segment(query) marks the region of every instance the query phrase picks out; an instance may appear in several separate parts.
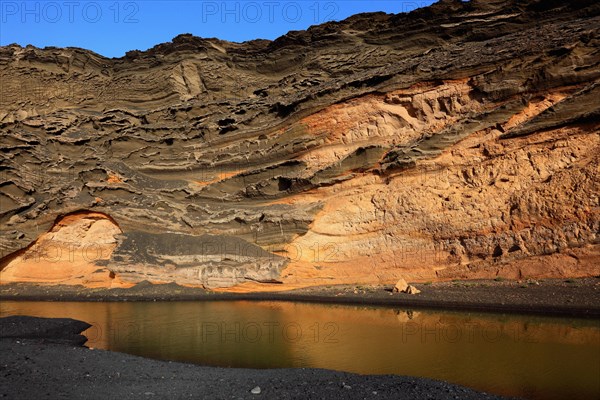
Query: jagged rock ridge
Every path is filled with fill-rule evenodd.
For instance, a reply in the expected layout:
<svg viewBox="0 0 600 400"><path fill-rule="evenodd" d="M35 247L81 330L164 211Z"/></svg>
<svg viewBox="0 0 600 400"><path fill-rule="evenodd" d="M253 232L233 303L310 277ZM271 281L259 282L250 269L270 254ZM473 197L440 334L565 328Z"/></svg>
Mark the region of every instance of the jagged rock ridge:
<svg viewBox="0 0 600 400"><path fill-rule="evenodd" d="M108 59L86 50L11 46L0 47L0 130L2 137L0 168L2 283L19 279L19 261L47 240L47 233L69 227L58 222L64 216L78 224L101 213L112 221L115 244L108 254L88 259L90 266L106 270L107 282L172 281L193 285L255 289L333 283L394 283L400 276L414 280L491 277L580 276L599 274L599 153L600 5L593 1L443 1L405 15L364 14L290 33L274 41L258 40L239 44L184 35L144 52L134 51L119 59ZM67 281L99 282L85 274ZM45 281L43 274L26 279Z"/></svg>

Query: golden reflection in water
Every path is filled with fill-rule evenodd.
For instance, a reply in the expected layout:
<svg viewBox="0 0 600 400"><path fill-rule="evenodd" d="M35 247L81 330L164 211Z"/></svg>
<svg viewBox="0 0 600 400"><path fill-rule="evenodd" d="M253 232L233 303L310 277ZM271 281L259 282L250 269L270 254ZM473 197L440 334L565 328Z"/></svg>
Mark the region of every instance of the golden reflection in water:
<svg viewBox="0 0 600 400"><path fill-rule="evenodd" d="M1 302L0 316L19 314L52 317L68 317L86 321L94 325L84 333L88 338L88 346L156 358L220 366L266 368L291 367L311 367L341 370L365 374L394 374L419 376L445 380L488 392L530 398L600 398L600 321L579 319L422 310L415 311L378 307L327 305L286 302L215 301L211 302L135 302L101 303Z"/></svg>

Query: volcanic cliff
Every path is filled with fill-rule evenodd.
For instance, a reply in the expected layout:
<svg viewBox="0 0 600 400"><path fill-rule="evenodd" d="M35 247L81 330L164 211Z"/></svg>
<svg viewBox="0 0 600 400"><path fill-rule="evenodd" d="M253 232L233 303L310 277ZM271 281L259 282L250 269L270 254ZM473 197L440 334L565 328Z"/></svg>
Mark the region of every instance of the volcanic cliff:
<svg viewBox="0 0 600 400"><path fill-rule="evenodd" d="M166 43L112 60L79 48L0 47L0 220L0 283L17 281L80 284L91 286L126 286L143 280L239 290L262 290L337 283L392 283L400 277L413 280L587 276L600 274L600 4L596 1L445 0L407 14L368 13L290 33L272 41L260 40L238 43L181 35Z"/></svg>

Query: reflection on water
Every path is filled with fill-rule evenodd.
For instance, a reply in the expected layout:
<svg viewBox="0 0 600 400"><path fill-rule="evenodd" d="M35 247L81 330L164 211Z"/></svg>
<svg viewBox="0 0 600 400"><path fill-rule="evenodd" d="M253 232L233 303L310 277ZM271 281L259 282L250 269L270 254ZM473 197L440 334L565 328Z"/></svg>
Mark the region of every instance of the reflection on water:
<svg viewBox="0 0 600 400"><path fill-rule="evenodd" d="M94 326L85 332L89 346L156 358L220 366L264 368L289 367L315 367L369 374L399 374L441 379L489 392L532 398L600 398L600 321L592 320L438 311L410 311L378 307L324 305L282 302L215 301L211 302L58 303L46 302L2 302L0 308L1 316L20 314L51 317L69 317L86 321Z"/></svg>

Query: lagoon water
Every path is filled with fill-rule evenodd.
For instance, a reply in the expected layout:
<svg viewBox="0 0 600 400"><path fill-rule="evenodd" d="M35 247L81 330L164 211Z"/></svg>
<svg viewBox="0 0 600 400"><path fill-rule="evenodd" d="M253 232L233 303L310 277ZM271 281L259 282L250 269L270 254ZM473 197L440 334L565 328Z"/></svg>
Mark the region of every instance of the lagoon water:
<svg viewBox="0 0 600 400"><path fill-rule="evenodd" d="M333 369L365 374L394 374L418 376L444 380L492 393L535 399L600 398L600 320L426 310L405 310L396 308L313 304L286 302L213 301L197 302L123 302L103 303L81 302L4 302L0 302L0 316L27 315L50 317L68 317L86 321L94 326L83 333L88 337L87 346L159 359L181 361L214 366L258 368L308 367Z"/></svg>

